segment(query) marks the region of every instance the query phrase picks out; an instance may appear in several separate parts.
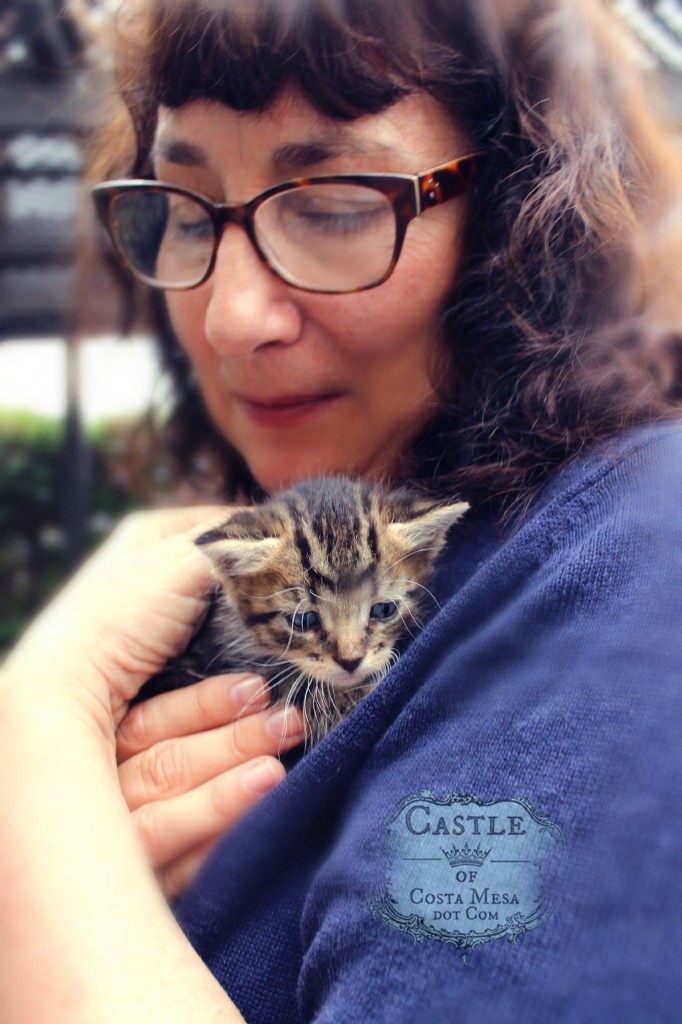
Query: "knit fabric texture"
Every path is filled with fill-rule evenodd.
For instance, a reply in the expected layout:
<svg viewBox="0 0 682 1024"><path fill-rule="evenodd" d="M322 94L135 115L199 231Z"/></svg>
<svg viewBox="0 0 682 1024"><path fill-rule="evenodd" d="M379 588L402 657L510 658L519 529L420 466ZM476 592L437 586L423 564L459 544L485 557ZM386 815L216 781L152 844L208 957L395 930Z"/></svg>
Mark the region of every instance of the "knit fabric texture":
<svg viewBox="0 0 682 1024"><path fill-rule="evenodd" d="M475 512L454 529L433 588L441 606L379 686L327 738L301 758L286 779L224 837L175 911L188 937L251 1024L390 1021L472 1024L669 1024L682 1018L682 820L677 804L682 790L682 427L670 424L634 431L569 465L547 485L522 523L503 533ZM386 874L386 823L404 798L421 792L471 794L481 801L527 800L563 832L564 847L553 883L554 911L545 921L511 941L502 937L467 950L431 937L418 940L373 914L371 896Z"/></svg>

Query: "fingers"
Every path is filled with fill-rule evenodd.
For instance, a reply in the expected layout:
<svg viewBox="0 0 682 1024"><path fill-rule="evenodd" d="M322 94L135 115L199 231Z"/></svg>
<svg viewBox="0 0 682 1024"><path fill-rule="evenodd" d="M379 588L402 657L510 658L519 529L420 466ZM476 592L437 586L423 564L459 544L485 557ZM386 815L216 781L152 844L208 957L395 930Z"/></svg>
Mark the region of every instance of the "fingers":
<svg viewBox="0 0 682 1024"><path fill-rule="evenodd" d="M165 693L130 708L119 727L117 735L117 759L119 763L165 739L189 735L222 726L233 721L246 711L250 712L264 708L270 698L267 685L262 678L247 673L214 676L182 689Z"/></svg>
<svg viewBox="0 0 682 1024"><path fill-rule="evenodd" d="M305 736L302 717L298 709L275 706L254 714L247 715L221 727L181 737L163 740L129 758L119 768L119 782L128 807L133 811L146 804L165 803L171 798L179 796L261 755L275 755L301 742Z"/></svg>
<svg viewBox="0 0 682 1024"><path fill-rule="evenodd" d="M273 757L259 757L220 775L200 786L175 798L142 806L133 812L133 818L152 867L158 868L188 856L186 870L190 870L193 862L197 867L202 861L202 849L233 824L265 794L285 776L285 768Z"/></svg>
<svg viewBox="0 0 682 1024"><path fill-rule="evenodd" d="M213 677L185 688L157 696L128 710L116 735L120 786L149 859L168 898L177 898L197 871L215 840L284 776L286 770L274 756L297 745L305 738L302 714L296 707L268 706L269 692L263 678L243 673Z"/></svg>

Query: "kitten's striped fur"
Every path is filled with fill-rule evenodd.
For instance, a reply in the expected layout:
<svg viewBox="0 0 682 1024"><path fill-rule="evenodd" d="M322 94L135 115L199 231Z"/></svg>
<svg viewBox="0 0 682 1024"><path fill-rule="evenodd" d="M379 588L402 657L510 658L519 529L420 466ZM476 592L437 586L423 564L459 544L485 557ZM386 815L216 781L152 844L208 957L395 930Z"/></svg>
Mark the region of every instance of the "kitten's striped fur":
<svg viewBox="0 0 682 1024"><path fill-rule="evenodd" d="M449 528L465 513L466 502L442 506L402 491L390 491L339 476L304 482L258 506L234 510L223 525L201 536L197 542L213 563L220 592L205 628L186 654L152 682L154 692L228 670L252 669L268 678L275 699L294 701L304 710L310 741L318 740L374 687L397 659L402 642L421 626L423 614L433 603L426 585Z"/></svg>

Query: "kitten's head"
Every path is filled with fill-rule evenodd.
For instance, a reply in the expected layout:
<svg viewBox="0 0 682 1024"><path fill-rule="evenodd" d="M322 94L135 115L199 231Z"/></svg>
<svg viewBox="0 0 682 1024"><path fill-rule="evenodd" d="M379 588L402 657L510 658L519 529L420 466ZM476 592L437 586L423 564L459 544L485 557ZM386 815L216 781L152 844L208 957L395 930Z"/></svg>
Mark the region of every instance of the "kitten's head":
<svg viewBox="0 0 682 1024"><path fill-rule="evenodd" d="M213 563L216 576L267 658L293 666L298 684L323 683L337 691L357 690L381 678L395 658L398 643L420 626L420 614L429 603L433 604L426 585L449 529L469 507L466 503L439 505L404 491L391 491L341 477L330 477L303 483L259 506L235 510L222 526L203 535L197 541Z"/></svg>

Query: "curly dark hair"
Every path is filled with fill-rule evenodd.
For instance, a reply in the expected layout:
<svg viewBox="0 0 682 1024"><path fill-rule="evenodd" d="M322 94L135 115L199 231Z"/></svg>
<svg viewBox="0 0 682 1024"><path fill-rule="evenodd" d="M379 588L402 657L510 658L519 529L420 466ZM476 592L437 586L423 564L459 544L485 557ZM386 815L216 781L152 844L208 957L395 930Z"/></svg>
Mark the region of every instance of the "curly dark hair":
<svg viewBox="0 0 682 1024"><path fill-rule="evenodd" d="M655 255L662 212L669 208L680 175L676 153L643 100L644 92L604 2L593 0L128 0L118 24L118 82L133 135L113 125L97 161L97 171L147 175L158 106L176 107L198 97L215 99L241 111L265 111L286 86L294 86L322 114L345 120L376 113L418 89L436 98L463 128L482 157L469 203L463 242L464 258L442 315L449 365L438 370L439 411L405 454L397 476L441 496L459 493L473 502L492 501L509 509L522 507L548 474L587 446L625 427L678 413L682 393L682 346L676 330L681 321L673 301L662 318ZM160 342L178 391L171 427L177 449L188 466L198 451L212 451L226 470L226 492L253 490L247 469L208 420L193 375L170 330L161 302L155 302Z"/></svg>

